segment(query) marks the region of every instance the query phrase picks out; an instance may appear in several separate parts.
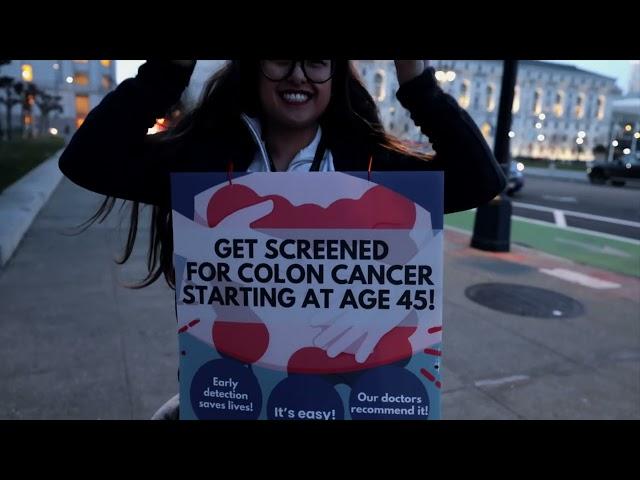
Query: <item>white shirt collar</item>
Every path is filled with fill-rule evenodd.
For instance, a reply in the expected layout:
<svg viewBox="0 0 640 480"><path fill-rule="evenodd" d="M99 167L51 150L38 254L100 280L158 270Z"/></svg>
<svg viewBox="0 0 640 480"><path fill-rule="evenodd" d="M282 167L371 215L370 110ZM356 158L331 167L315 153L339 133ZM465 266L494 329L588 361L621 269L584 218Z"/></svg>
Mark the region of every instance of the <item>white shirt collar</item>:
<svg viewBox="0 0 640 480"><path fill-rule="evenodd" d="M249 128L258 146L258 151L247 171L251 172L266 171L271 171L265 144L262 138L262 131L259 119L243 114L242 117ZM311 142L297 153L289 164L287 171L309 171L313 162L322 134L322 130L319 125L316 134ZM334 171L333 163L331 153L327 150L324 157L321 162L320 171Z"/></svg>

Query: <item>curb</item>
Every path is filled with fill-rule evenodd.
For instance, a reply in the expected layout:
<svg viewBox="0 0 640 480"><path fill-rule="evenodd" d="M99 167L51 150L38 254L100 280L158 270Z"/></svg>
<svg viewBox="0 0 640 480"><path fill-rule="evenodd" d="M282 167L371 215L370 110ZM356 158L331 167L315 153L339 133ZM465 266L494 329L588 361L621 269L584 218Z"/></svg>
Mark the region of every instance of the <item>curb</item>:
<svg viewBox="0 0 640 480"><path fill-rule="evenodd" d="M64 149L61 149L53 155L6 189L0 195L0 217L2 221L0 225L0 267L4 266L10 259L36 217L64 176L58 167L58 159Z"/></svg>

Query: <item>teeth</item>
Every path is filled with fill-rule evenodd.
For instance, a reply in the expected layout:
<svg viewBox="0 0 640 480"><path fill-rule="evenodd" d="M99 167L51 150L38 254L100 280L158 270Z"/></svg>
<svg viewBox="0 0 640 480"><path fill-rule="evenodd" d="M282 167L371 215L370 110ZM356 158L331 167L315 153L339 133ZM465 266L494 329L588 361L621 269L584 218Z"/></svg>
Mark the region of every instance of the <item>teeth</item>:
<svg viewBox="0 0 640 480"><path fill-rule="evenodd" d="M287 102L296 103L302 103L306 101L309 97L307 94L301 93L285 93L284 92L283 97Z"/></svg>

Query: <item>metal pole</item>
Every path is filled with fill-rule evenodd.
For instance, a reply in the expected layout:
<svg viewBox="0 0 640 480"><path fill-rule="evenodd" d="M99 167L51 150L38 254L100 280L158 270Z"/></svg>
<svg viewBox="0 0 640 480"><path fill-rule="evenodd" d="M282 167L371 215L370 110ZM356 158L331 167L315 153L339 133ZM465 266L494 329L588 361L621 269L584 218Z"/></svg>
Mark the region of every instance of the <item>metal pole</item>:
<svg viewBox="0 0 640 480"><path fill-rule="evenodd" d="M631 152L632 158L636 159L635 158L635 155L637 150L637 146L638 140L636 137L636 133L640 132L640 122L635 122L632 136L631 145Z"/></svg>
<svg viewBox="0 0 640 480"><path fill-rule="evenodd" d="M510 139L508 135L511 127L512 119L512 112L516 81L517 77L517 60L505 60L502 81L498 116L494 149L494 153L497 160L505 170L505 174L508 174L510 157Z"/></svg>
<svg viewBox="0 0 640 480"><path fill-rule="evenodd" d="M502 191L501 194L485 205L479 207L476 212L473 235L471 241L471 246L483 250L506 252L510 250L511 210L511 202ZM513 102L517 75L517 60L504 60L499 109L494 146L494 155L507 177L509 176L510 164L510 139L508 134L511 127Z"/></svg>

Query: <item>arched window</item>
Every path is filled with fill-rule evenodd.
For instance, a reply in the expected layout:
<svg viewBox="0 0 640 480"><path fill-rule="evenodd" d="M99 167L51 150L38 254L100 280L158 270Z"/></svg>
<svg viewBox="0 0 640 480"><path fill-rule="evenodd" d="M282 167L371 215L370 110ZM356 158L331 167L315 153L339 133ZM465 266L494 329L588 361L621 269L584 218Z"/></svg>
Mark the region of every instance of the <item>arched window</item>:
<svg viewBox="0 0 640 480"><path fill-rule="evenodd" d="M584 114L585 94L580 92L577 96L576 100L575 109L574 114L575 112L575 118L579 119L583 118Z"/></svg>
<svg viewBox="0 0 640 480"><path fill-rule="evenodd" d="M564 99L565 95L564 92L559 90L560 91L557 91L553 109L555 116L559 118L563 116L564 110L564 104L565 100Z"/></svg>
<svg viewBox="0 0 640 480"><path fill-rule="evenodd" d="M385 78L385 72L382 70L378 70L374 77L374 87L375 97L378 102L382 102L386 97Z"/></svg>
<svg viewBox="0 0 640 480"><path fill-rule="evenodd" d="M470 103L470 82L467 80L462 80L460 88L460 94L458 99L459 103L462 108L467 108Z"/></svg>
<svg viewBox="0 0 640 480"><path fill-rule="evenodd" d="M597 99L597 119L599 120L603 120L605 115L605 111L606 99L604 95L599 95Z"/></svg>
<svg viewBox="0 0 640 480"><path fill-rule="evenodd" d="M486 122L482 124L481 131L485 139L489 139L491 135L492 131L492 126L490 123Z"/></svg>
<svg viewBox="0 0 640 480"><path fill-rule="evenodd" d="M512 113L516 113L519 111L520 107L520 88L517 84L515 87L514 94L514 98L512 108Z"/></svg>
<svg viewBox="0 0 640 480"><path fill-rule="evenodd" d="M542 112L542 97L543 99L542 90L538 88L534 90L533 108L533 112L536 116Z"/></svg>
<svg viewBox="0 0 640 480"><path fill-rule="evenodd" d="M492 112L494 110L495 106L495 102L494 93L495 89L493 85L489 84L486 89L486 108L488 112Z"/></svg>

